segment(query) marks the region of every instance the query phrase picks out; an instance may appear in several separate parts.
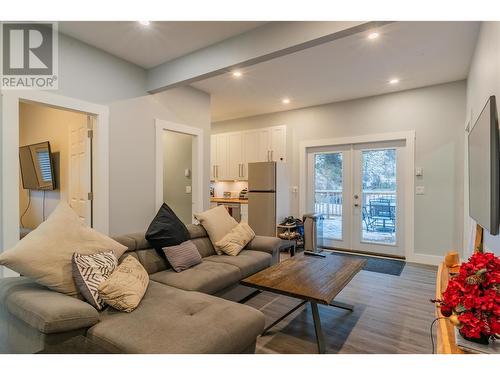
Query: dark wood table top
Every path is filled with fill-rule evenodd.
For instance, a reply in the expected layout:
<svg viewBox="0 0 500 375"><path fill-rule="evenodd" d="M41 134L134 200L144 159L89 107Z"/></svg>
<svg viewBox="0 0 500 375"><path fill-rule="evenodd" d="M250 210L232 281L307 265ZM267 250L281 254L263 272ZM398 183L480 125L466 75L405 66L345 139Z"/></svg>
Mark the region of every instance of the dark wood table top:
<svg viewBox="0 0 500 375"><path fill-rule="evenodd" d="M307 256L303 254L299 254L242 280L241 284L247 286L288 296L327 305L331 303L335 297L365 265L367 260L326 253L326 257Z"/></svg>

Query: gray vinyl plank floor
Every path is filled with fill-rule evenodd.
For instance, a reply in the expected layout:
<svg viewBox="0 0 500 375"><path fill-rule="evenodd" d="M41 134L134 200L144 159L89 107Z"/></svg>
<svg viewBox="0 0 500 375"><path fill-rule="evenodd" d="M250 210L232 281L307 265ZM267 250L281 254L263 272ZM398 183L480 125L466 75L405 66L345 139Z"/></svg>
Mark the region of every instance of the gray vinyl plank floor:
<svg viewBox="0 0 500 375"><path fill-rule="evenodd" d="M324 334L327 353L391 354L402 353L414 354L431 353L430 325L434 317L434 306L429 300L434 297L435 287L436 267L408 263L400 276L396 276L366 271L360 271L335 300L355 305L354 312L326 306L319 307L322 326ZM312 354L317 353L314 325L310 305L306 304L277 325L266 335L257 339L257 353L269 353ZM267 292L263 292L245 303L262 311L266 317L266 325L271 323L298 304L299 300Z"/></svg>

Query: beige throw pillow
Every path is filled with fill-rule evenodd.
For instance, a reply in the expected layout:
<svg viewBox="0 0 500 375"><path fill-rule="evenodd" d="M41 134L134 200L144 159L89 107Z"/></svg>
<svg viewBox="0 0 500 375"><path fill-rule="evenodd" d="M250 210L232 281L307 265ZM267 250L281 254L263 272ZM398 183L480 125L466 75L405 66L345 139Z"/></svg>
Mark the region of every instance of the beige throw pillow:
<svg viewBox="0 0 500 375"><path fill-rule="evenodd" d="M72 275L72 257L74 253L85 255L108 251L113 251L114 255L118 258L125 252L127 248L114 240L84 225L79 217L66 202L61 202L49 217L33 231L21 240L12 248L0 254L0 264L34 280L40 284L59 292L72 296L78 296L78 290Z"/></svg>
<svg viewBox="0 0 500 375"><path fill-rule="evenodd" d="M111 275L109 278L99 285L98 289L100 298L107 304L120 311L131 312L138 306L146 291L149 283L149 277L147 272L137 259L131 256L127 256Z"/></svg>
<svg viewBox="0 0 500 375"><path fill-rule="evenodd" d="M222 252L216 245L216 243L224 238L232 229L238 225L238 223L227 211L224 206L220 205L204 212L195 214L194 216L206 230L218 256L222 254Z"/></svg>
<svg viewBox="0 0 500 375"><path fill-rule="evenodd" d="M243 248L255 237L255 233L247 223L242 222L232 229L230 233L228 234L221 240L216 243L216 247L226 254L234 256L238 255Z"/></svg>

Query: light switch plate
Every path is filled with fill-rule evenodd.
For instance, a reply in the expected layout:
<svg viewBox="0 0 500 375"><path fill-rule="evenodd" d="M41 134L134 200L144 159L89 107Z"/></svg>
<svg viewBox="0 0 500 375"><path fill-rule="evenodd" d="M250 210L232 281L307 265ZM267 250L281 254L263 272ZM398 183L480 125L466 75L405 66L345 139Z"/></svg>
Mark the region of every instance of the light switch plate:
<svg viewBox="0 0 500 375"><path fill-rule="evenodd" d="M416 169L416 173L415 171L416 176L423 176L423 168L419 167L417 168Z"/></svg>
<svg viewBox="0 0 500 375"><path fill-rule="evenodd" d="M425 190L424 186L416 186L416 195L423 195L425 194Z"/></svg>
<svg viewBox="0 0 500 375"><path fill-rule="evenodd" d="M189 194L192 192L192 187L190 186L185 186L185 191L188 195Z"/></svg>

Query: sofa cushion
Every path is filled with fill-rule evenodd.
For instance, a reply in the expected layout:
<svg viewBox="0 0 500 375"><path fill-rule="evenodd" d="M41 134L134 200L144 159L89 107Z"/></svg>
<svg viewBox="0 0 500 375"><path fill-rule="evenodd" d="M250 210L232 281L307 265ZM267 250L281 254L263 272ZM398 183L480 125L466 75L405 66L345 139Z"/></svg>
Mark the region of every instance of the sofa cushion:
<svg viewBox="0 0 500 375"><path fill-rule="evenodd" d="M147 229L145 237L158 252L162 253L162 247L177 245L190 239L189 233L186 227L169 206L165 203L163 203L155 217Z"/></svg>
<svg viewBox="0 0 500 375"><path fill-rule="evenodd" d="M237 282L241 279L241 274L239 268L230 264L201 261L203 262L182 272L178 273L171 269L159 272L151 275L150 279L163 284L185 290L202 292L204 293L213 294Z"/></svg>
<svg viewBox="0 0 500 375"><path fill-rule="evenodd" d="M0 264L28 277L45 286L56 291L73 296L78 295L78 289L73 279L72 272L72 255L76 252L80 254L93 254L105 251L113 251L117 259L126 251L126 247L106 236L84 225L79 217L66 202L61 201L57 207L48 218L33 231L16 244L13 248L0 254Z"/></svg>
<svg viewBox="0 0 500 375"><path fill-rule="evenodd" d="M202 293L184 291L151 281L148 289L139 307L131 313L127 314L110 309L100 314L101 321L88 331L87 337L113 352L130 353L240 353L253 344L257 336L262 332L265 322L264 315L259 311L247 306L228 301Z"/></svg>
<svg viewBox="0 0 500 375"><path fill-rule="evenodd" d="M149 283L149 277L146 271L135 257L127 256L115 270L108 279L101 283L98 287L99 295L103 302L120 311L131 312L139 305L145 293Z"/></svg>
<svg viewBox="0 0 500 375"><path fill-rule="evenodd" d="M98 292L98 286L104 281L109 278L112 273L118 265L118 261L113 252L109 251L96 254L86 255L82 255L77 253L73 254L72 262L73 268L73 277L80 292L87 302L91 304L95 309L101 310L104 306L103 302Z"/></svg>
<svg viewBox="0 0 500 375"><path fill-rule="evenodd" d="M216 255L205 258L204 261L228 264L238 267L240 270L242 279L243 278L247 277L268 267L271 265L272 256L266 252L247 250L242 250L237 256L223 255Z"/></svg>
<svg viewBox="0 0 500 375"><path fill-rule="evenodd" d="M247 223L243 222L234 227L226 236L215 244L216 249L217 249L228 255L237 256L246 245L255 237L255 233Z"/></svg>
<svg viewBox="0 0 500 375"><path fill-rule="evenodd" d="M194 214L194 216L202 225L208 234L217 254L222 254L222 251L214 245L219 241L235 227L238 225L238 222L229 214L224 206L220 205L203 212Z"/></svg>
<svg viewBox="0 0 500 375"><path fill-rule="evenodd" d="M202 258L195 245L191 240L182 243L178 245L166 247L163 250L169 263L176 272L181 272L202 262Z"/></svg>
<svg viewBox="0 0 500 375"><path fill-rule="evenodd" d="M13 277L1 279L0 286L0 302L10 313L30 326L45 334L50 334L75 330L92 326L99 321L99 315L96 309L89 304L81 300L56 292L50 290L25 277Z"/></svg>

